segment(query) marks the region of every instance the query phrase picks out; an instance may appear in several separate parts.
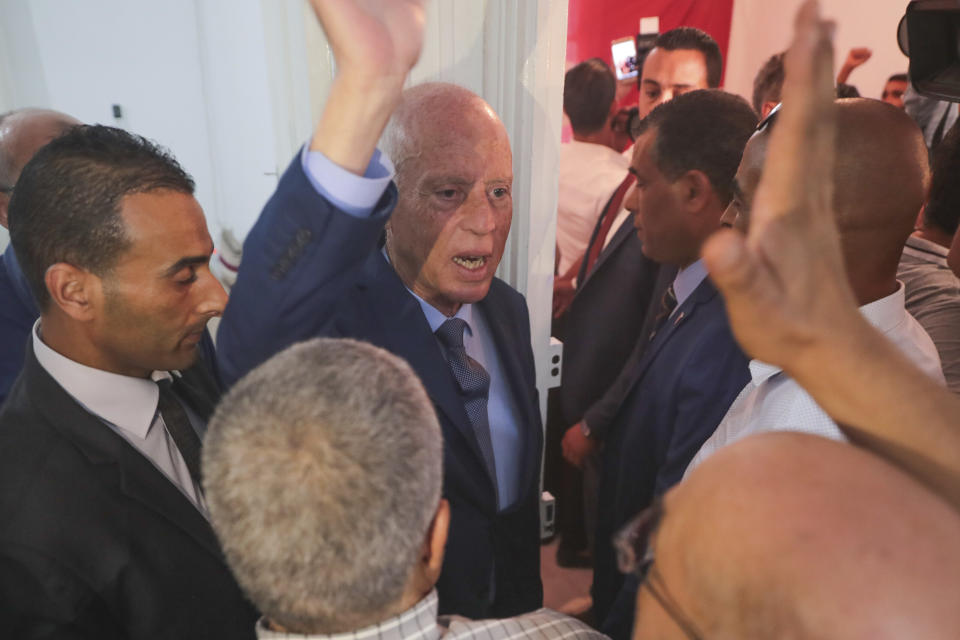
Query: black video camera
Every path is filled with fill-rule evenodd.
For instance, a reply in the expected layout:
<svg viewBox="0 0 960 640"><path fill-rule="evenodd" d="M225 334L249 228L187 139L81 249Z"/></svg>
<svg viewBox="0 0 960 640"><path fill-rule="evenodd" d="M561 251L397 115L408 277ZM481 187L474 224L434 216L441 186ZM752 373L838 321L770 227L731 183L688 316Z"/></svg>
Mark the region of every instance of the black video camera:
<svg viewBox="0 0 960 640"><path fill-rule="evenodd" d="M913 86L918 93L941 100L960 101L960 0L915 0L910 2L898 27L897 39L901 50L909 59L909 75Z"/></svg>

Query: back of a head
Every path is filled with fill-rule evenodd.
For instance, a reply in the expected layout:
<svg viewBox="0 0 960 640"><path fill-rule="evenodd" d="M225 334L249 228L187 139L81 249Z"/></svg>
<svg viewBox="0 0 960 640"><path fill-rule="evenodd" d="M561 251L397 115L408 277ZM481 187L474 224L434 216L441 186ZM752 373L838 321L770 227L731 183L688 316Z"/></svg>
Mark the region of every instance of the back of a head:
<svg viewBox="0 0 960 640"><path fill-rule="evenodd" d="M756 75L753 84L752 103L756 113L761 114L764 102L780 102L782 88L785 76L784 56L786 52L781 52L771 56L760 69Z"/></svg>
<svg viewBox="0 0 960 640"><path fill-rule="evenodd" d="M692 618L705 637L768 638L955 638L960 621L958 576L960 572L960 516L944 501L892 465L857 447L805 434L782 432L753 436L721 450L699 467L666 498L664 519L657 535L657 562L665 582L684 594L680 608Z"/></svg>
<svg viewBox="0 0 960 640"><path fill-rule="evenodd" d="M610 114L616 92L616 81L613 73L604 61L598 58L592 58L578 64L567 71L565 76L563 98L563 108L570 120L573 130L578 133L587 134L598 131L605 125Z"/></svg>
<svg viewBox="0 0 960 640"><path fill-rule="evenodd" d="M835 101L837 128L834 202L841 234L870 233L874 236L871 244L878 250L888 249L897 256L912 228L925 196L929 177L927 154L920 129L903 111L880 101L862 98Z"/></svg>
<svg viewBox="0 0 960 640"><path fill-rule="evenodd" d="M924 210L923 219L924 226L932 227L949 236L955 235L960 219L960 163L960 128L955 124L943 139L935 151L933 159L932 175L928 199Z"/></svg>
<svg viewBox="0 0 960 640"><path fill-rule="evenodd" d="M402 359L371 345L350 340L317 339L291 347L250 372L224 397L208 427L203 452L204 485L213 525L239 583L264 616L293 632L330 633L355 630L382 620L382 610L398 601L417 560L441 495L442 437L432 405L415 373Z"/></svg>
<svg viewBox="0 0 960 640"><path fill-rule="evenodd" d="M0 185L11 186L15 183L23 165L33 156L40 146L52 138L65 132L80 122L70 116L59 112L45 109L25 108L0 114Z"/></svg>
<svg viewBox="0 0 960 640"><path fill-rule="evenodd" d="M95 125L73 127L70 131L41 148L24 167L10 202L9 215L11 242L41 311L47 310L50 300L44 281L46 270L53 264L65 262L101 275L109 271L119 255L128 245L120 212L122 197L163 188L192 195L194 182L168 152L144 138L116 128Z"/></svg>
<svg viewBox="0 0 960 640"><path fill-rule="evenodd" d="M707 175L722 204L726 204L732 196L731 186L746 143L756 127L757 117L751 106L742 97L719 90L699 90L684 94L658 106L640 122L636 132L637 137L650 129L656 131L655 155L658 169L672 181L689 170L698 170Z"/></svg>
<svg viewBox="0 0 960 640"><path fill-rule="evenodd" d="M703 54L707 71L707 87L712 88L719 88L723 71L722 55L716 41L707 33L697 28L684 26L672 29L660 35L655 42L655 48L671 51L676 50L697 50Z"/></svg>

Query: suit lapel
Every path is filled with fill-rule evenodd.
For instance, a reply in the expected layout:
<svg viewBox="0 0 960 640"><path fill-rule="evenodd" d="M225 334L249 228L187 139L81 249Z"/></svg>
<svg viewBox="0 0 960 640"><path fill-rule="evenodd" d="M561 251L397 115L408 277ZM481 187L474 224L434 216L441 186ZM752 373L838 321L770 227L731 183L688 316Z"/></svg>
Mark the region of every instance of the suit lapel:
<svg viewBox="0 0 960 640"><path fill-rule="evenodd" d="M578 284L578 289L583 287L609 258L631 235L636 232L633 225L634 214L630 213L624 220L616 231L610 242L606 247L602 249L595 263L583 282Z"/></svg>
<svg viewBox="0 0 960 640"><path fill-rule="evenodd" d="M378 251L371 255L364 267L364 276L358 285L367 299L365 307L372 311L369 315L378 327L374 334L382 338L383 348L405 359L417 374L438 411L458 429L479 461L484 460L476 435L466 413L457 383L425 318L418 302L408 291L393 269Z"/></svg>
<svg viewBox="0 0 960 640"><path fill-rule="evenodd" d="M188 499L146 458L130 444L99 419L82 408L43 368L36 359L32 348L28 348L24 372L29 382L31 401L38 412L51 428L76 446L92 465L115 466L119 475L118 482L122 494L138 502L184 532L213 555L223 561L223 557L210 525Z"/></svg>
<svg viewBox="0 0 960 640"><path fill-rule="evenodd" d="M713 298L718 293L708 278L705 278L691 294L660 327L637 366L634 379L631 383L631 390L643 376L660 351L669 341L678 328L686 323L691 319L701 306Z"/></svg>
<svg viewBox="0 0 960 640"><path fill-rule="evenodd" d="M495 281L491 285L488 295L475 306L482 313L491 331L501 365L508 379L507 387L511 394L518 411L519 429L525 437L524 444L526 454L538 446L536 427L525 428L525 425L540 425L537 413L540 407L533 406L528 400L528 395L521 392L532 383L526 378L522 369L521 359L514 355L530 347L518 344L515 338L517 330L510 326L510 320L505 311L509 302L499 295L499 284ZM521 495L528 495L528 485L532 478L536 465L525 465L525 475ZM527 454L524 459L530 459Z"/></svg>

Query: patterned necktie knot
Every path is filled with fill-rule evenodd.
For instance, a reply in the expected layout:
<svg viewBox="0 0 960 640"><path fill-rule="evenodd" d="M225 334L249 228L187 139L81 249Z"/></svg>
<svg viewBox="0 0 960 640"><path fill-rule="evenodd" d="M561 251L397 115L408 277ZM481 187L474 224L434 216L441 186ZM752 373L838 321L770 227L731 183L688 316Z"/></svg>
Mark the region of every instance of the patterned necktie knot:
<svg viewBox="0 0 960 640"><path fill-rule="evenodd" d="M671 284L666 290L663 295L660 302L660 308L654 322L654 328L649 337L651 342L661 327L676 307L678 302L673 284Z"/></svg>
<svg viewBox="0 0 960 640"><path fill-rule="evenodd" d="M449 318L437 329L436 334L444 346L448 349L464 349L463 337L464 331L467 326L467 322L460 318Z"/></svg>

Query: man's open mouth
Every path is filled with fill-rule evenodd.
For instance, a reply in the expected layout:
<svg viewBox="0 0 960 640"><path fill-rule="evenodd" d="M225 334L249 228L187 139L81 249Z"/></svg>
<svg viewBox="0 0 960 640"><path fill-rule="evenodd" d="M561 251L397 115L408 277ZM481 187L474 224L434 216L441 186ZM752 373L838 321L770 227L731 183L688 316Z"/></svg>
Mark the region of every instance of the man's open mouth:
<svg viewBox="0 0 960 640"><path fill-rule="evenodd" d="M470 270L474 270L482 268L485 264L487 260L486 256L454 256L453 261L458 265Z"/></svg>

